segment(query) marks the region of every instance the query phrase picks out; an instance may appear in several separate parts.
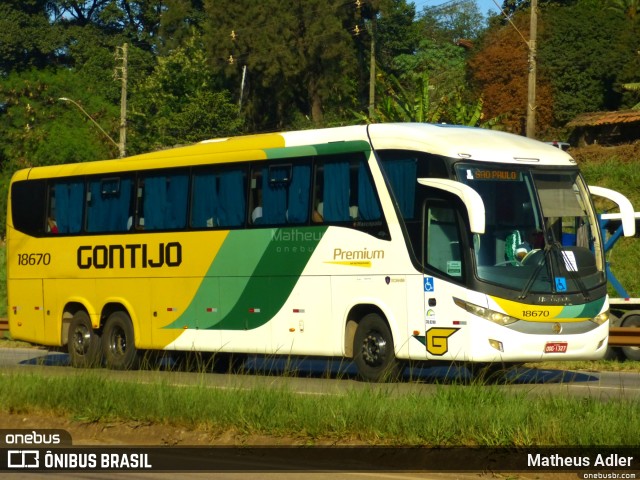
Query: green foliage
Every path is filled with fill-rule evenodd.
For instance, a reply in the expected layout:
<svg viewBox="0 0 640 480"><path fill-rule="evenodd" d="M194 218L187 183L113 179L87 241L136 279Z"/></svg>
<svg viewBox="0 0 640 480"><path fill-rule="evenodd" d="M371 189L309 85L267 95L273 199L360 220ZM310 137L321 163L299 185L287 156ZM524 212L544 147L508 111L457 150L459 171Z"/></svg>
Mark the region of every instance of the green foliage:
<svg viewBox="0 0 640 480"><path fill-rule="evenodd" d="M431 85L427 74L422 74L416 81L403 83L393 76L379 75L380 98L375 107L373 117L359 113L355 115L360 121L371 122L394 122L449 123L458 125L477 126L481 123L483 103L482 99L469 102L464 99L465 93L463 88L454 89L448 93L438 97L435 88ZM486 124L491 125L495 122Z"/></svg>
<svg viewBox="0 0 640 480"><path fill-rule="evenodd" d="M157 66L147 79L135 89L131 104L132 150L143 151L199 141L209 138L239 134L243 123L236 105L232 103L230 94L225 91L219 91L213 83L199 35L194 33L187 45L176 49L168 56L160 58Z"/></svg>
<svg viewBox="0 0 640 480"><path fill-rule="evenodd" d="M401 56L412 56L419 47L419 43L421 38L419 22L415 21L415 5L407 3L403 0L394 0L388 5L382 5L381 10L375 21L375 38L377 54L377 61L383 69L396 76L401 76L407 71L400 68L402 66L396 63L396 59ZM371 38L366 38L367 44Z"/></svg>
<svg viewBox="0 0 640 480"><path fill-rule="evenodd" d="M316 125L321 124L325 110L336 105L341 106L352 103L356 93L353 80L358 78L358 61L351 33L355 23L356 10L354 5L340 0L311 0L298 3L293 9L290 3L276 0L240 4L233 0L210 0L205 2L206 21L204 27L203 43L208 47L208 56L211 61L214 75L223 77L228 90L239 93L244 66L246 66L246 81L244 94L243 113L251 130L270 130L283 128L298 112L310 117Z"/></svg>
<svg viewBox="0 0 640 480"><path fill-rule="evenodd" d="M60 33L58 29L51 28L48 19L49 12L48 10L49 2L42 0L30 0L26 1L10 0L3 0L0 4L0 73L7 73L13 70L24 70L32 67L43 68L56 57L56 50L60 45L59 39Z"/></svg>
<svg viewBox="0 0 640 480"><path fill-rule="evenodd" d="M583 112L615 109L619 103L620 97L613 89L620 68L636 51L617 50L614 46L626 28L624 18L610 10L589 2L583 2L574 6L550 8L543 11L542 20L545 25L544 32L539 41L539 63L541 71L550 79L554 88L554 114L556 123L562 125Z"/></svg>

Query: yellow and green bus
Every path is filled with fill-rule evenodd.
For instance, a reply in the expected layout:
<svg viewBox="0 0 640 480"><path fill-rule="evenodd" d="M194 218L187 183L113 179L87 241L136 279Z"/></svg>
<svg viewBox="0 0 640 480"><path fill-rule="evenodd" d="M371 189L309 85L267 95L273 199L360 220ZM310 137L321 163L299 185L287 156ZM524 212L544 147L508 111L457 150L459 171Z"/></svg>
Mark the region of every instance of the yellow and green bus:
<svg viewBox="0 0 640 480"><path fill-rule="evenodd" d="M518 362L552 359L595 359L606 352L609 325L604 252L592 198L574 160L564 151L527 138L484 129L430 124L376 124L226 138L121 159L23 169L12 177L7 219L7 255L9 324L12 337L37 344L67 348L74 367L102 365L115 369L135 368L141 351L204 352L227 354L325 356L353 359L361 378L376 381L399 372L407 361Z"/></svg>

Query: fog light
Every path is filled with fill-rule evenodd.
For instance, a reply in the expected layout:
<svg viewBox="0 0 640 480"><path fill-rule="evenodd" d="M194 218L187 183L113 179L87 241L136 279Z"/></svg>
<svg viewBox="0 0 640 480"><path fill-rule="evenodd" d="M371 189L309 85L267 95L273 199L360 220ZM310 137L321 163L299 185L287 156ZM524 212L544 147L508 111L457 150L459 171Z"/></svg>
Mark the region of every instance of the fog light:
<svg viewBox="0 0 640 480"><path fill-rule="evenodd" d="M497 350L501 352L504 352L503 346L502 342L493 339L489 339L490 346Z"/></svg>

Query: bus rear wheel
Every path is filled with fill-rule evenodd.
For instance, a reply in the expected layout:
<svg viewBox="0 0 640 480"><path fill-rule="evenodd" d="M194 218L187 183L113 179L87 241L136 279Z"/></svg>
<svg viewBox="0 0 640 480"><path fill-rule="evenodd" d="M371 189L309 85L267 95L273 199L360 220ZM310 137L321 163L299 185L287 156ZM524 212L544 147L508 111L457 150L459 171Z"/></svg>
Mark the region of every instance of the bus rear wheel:
<svg viewBox="0 0 640 480"><path fill-rule="evenodd" d="M116 311L109 316L104 327L102 340L103 352L106 364L108 368L116 370L126 370L138 368L139 355L135 345L133 326L130 317L124 312L120 311Z"/></svg>
<svg viewBox="0 0 640 480"><path fill-rule="evenodd" d="M100 366L102 360L101 349L101 338L93 329L89 316L85 311L79 311L74 314L69 327L68 336L68 342L67 346L71 365L76 368L91 368Z"/></svg>
<svg viewBox="0 0 640 480"><path fill-rule="evenodd" d="M373 313L365 316L358 324L354 338L354 359L359 375L363 380L376 382L397 380L401 371L400 365L395 356L393 340L390 329L386 323L378 314Z"/></svg>

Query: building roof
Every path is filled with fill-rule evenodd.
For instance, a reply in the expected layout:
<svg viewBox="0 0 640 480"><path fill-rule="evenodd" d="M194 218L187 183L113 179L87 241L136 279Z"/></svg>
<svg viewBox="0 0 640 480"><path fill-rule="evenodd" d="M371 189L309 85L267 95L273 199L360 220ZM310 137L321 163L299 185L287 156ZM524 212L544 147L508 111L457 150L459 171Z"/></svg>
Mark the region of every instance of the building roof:
<svg viewBox="0 0 640 480"><path fill-rule="evenodd" d="M567 123L567 127L590 127L604 125L610 125L632 123L640 122L640 110L627 110L623 111L599 112L590 112L581 114L575 117L574 119Z"/></svg>

